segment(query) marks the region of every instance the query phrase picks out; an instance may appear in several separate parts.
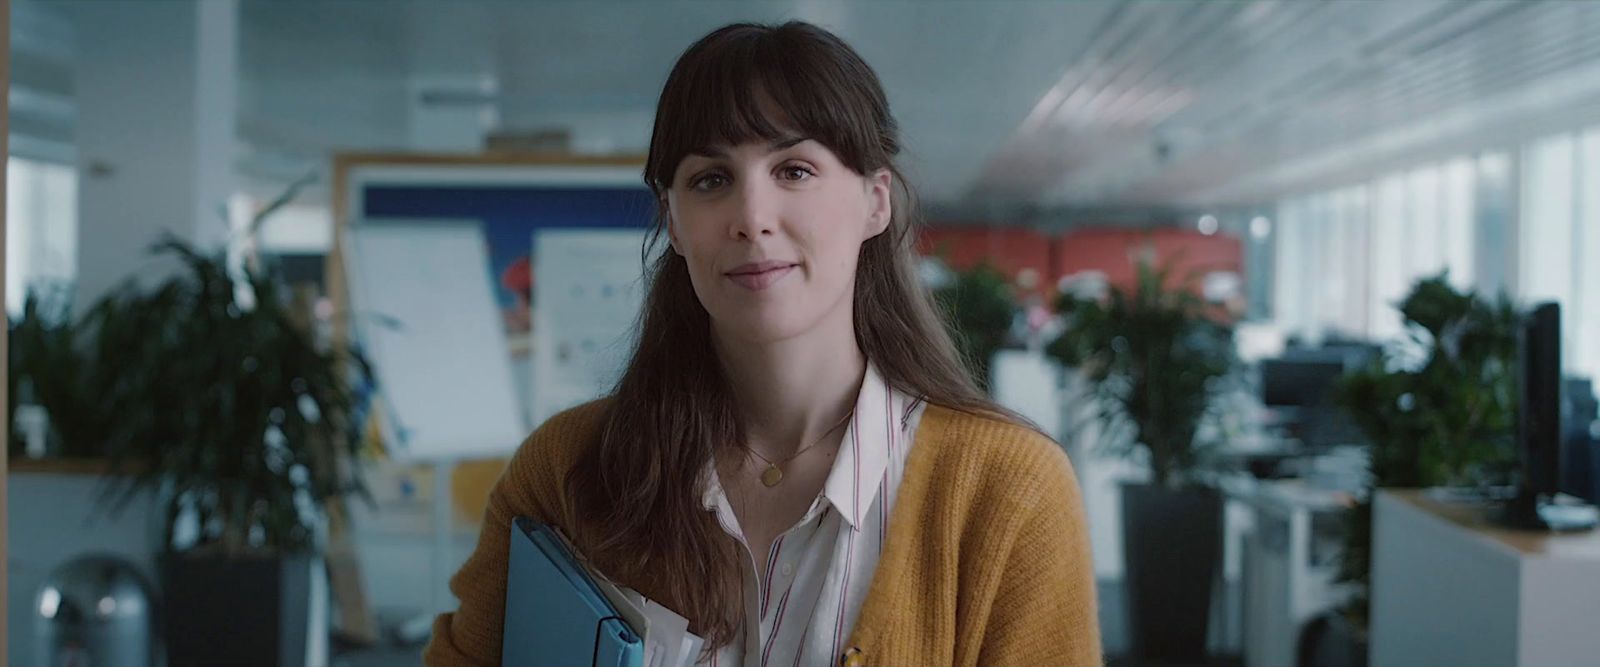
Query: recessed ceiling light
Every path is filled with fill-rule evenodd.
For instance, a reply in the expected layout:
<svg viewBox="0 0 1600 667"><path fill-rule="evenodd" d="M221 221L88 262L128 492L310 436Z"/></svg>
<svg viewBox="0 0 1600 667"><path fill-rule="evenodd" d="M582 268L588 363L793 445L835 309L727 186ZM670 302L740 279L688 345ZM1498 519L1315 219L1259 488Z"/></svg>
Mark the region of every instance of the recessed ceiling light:
<svg viewBox="0 0 1600 667"><path fill-rule="evenodd" d="M1252 237L1258 240L1265 239L1271 232L1271 221L1264 216L1255 216L1250 223L1250 232Z"/></svg>

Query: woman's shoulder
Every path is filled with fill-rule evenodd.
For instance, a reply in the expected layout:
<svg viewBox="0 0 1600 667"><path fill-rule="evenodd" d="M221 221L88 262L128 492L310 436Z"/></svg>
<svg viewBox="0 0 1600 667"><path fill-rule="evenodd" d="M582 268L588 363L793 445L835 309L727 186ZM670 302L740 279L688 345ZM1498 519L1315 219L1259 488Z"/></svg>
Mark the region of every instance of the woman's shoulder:
<svg viewBox="0 0 1600 667"><path fill-rule="evenodd" d="M601 427L612 399L606 396L558 412L547 419L530 435L529 440L538 440L545 441L580 438L583 436L596 434Z"/></svg>
<svg viewBox="0 0 1600 667"><path fill-rule="evenodd" d="M525 514L566 527L569 507L566 495L562 490L565 478L583 448L598 439L609 401L603 398L564 410L548 418L523 441L512 456L496 488L517 514Z"/></svg>
<svg viewBox="0 0 1600 667"><path fill-rule="evenodd" d="M1000 464L1008 460L1030 462L1040 457L1064 456L1064 451L1054 440L1031 425L1013 420L1004 415L979 412L933 404L927 407L924 413L917 446L921 448L923 438L940 443L950 450L944 454L962 457L983 459L985 463Z"/></svg>
<svg viewBox="0 0 1600 667"><path fill-rule="evenodd" d="M1000 415L972 412L946 406L930 405L923 416L914 451L923 450L928 474L953 480L970 480L975 483L956 486L951 491L981 495L1003 502L1033 502L1046 499L1069 503L1079 502L1076 479L1065 451L1056 441L1029 425L1017 422Z"/></svg>
<svg viewBox="0 0 1600 667"><path fill-rule="evenodd" d="M582 448L594 442L600 434L610 402L609 397L603 397L559 412L545 420L520 445L513 456L510 466L525 469L533 468L564 473L573 463Z"/></svg>

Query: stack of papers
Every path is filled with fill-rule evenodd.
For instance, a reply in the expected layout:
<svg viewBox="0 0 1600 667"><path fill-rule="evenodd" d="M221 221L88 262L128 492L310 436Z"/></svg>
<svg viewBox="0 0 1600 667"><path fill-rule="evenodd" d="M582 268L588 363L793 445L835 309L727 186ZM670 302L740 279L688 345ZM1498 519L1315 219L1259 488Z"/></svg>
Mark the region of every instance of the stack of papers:
<svg viewBox="0 0 1600 667"><path fill-rule="evenodd" d="M556 528L521 516L512 523L511 559L508 574L502 667L530 667L540 665L604 665L608 667L693 667L705 642L687 631L687 619L634 591L610 582L588 566L569 541Z"/></svg>

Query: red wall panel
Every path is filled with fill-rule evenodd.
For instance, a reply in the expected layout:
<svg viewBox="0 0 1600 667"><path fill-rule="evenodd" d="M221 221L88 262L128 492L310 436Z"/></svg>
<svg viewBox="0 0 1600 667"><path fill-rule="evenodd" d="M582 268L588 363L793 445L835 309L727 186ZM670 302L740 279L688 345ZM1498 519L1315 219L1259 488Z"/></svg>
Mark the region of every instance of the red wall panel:
<svg viewBox="0 0 1600 667"><path fill-rule="evenodd" d="M1051 280L1090 270L1103 271L1111 285L1132 289L1135 280L1137 261L1141 254L1149 252L1156 266L1171 264L1171 278L1180 279L1194 271L1197 288L1202 275L1213 272L1231 272L1243 279L1243 246L1238 238L1221 234L1207 236L1195 231L1179 229L1134 230L1102 228L1085 228L1071 231L1055 240L1057 263Z"/></svg>
<svg viewBox="0 0 1600 667"><path fill-rule="evenodd" d="M1241 291L1243 283L1243 244L1238 238L1222 234L1207 236L1193 230L1170 228L1135 230L1123 228L1080 228L1055 236L1032 229L991 226L926 227L917 247L922 254L941 256L953 270L967 270L985 260L1014 281L1021 270L1033 269L1040 279L1034 290L1018 290L1019 296L1036 295L1046 304L1052 303L1057 283L1063 277L1086 271L1101 271L1112 285L1129 290L1135 286L1137 260L1147 253L1157 266L1171 265L1170 280L1181 281L1193 273L1193 288L1199 293L1205 273L1230 272L1238 276ZM1224 309L1241 309L1243 305L1230 303ZM1242 292L1228 301L1243 301Z"/></svg>
<svg viewBox="0 0 1600 667"><path fill-rule="evenodd" d="M958 227L929 227L924 230L917 249L923 254L943 257L949 267L956 270L967 270L986 260L1013 281L1022 269L1033 269L1039 278L1039 290L1054 290L1054 273L1052 238L1048 235L1032 229L995 227L962 226Z"/></svg>

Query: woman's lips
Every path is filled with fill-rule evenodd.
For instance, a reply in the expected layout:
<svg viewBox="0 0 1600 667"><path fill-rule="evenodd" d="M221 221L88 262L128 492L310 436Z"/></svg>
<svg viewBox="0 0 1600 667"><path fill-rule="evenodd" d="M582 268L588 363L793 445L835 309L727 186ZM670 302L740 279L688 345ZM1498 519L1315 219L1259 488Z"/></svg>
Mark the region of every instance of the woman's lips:
<svg viewBox="0 0 1600 667"><path fill-rule="evenodd" d="M787 275L795 269L797 265L784 263L763 263L759 265L746 265L726 274L730 280L743 287L755 291L760 291L768 288Z"/></svg>

